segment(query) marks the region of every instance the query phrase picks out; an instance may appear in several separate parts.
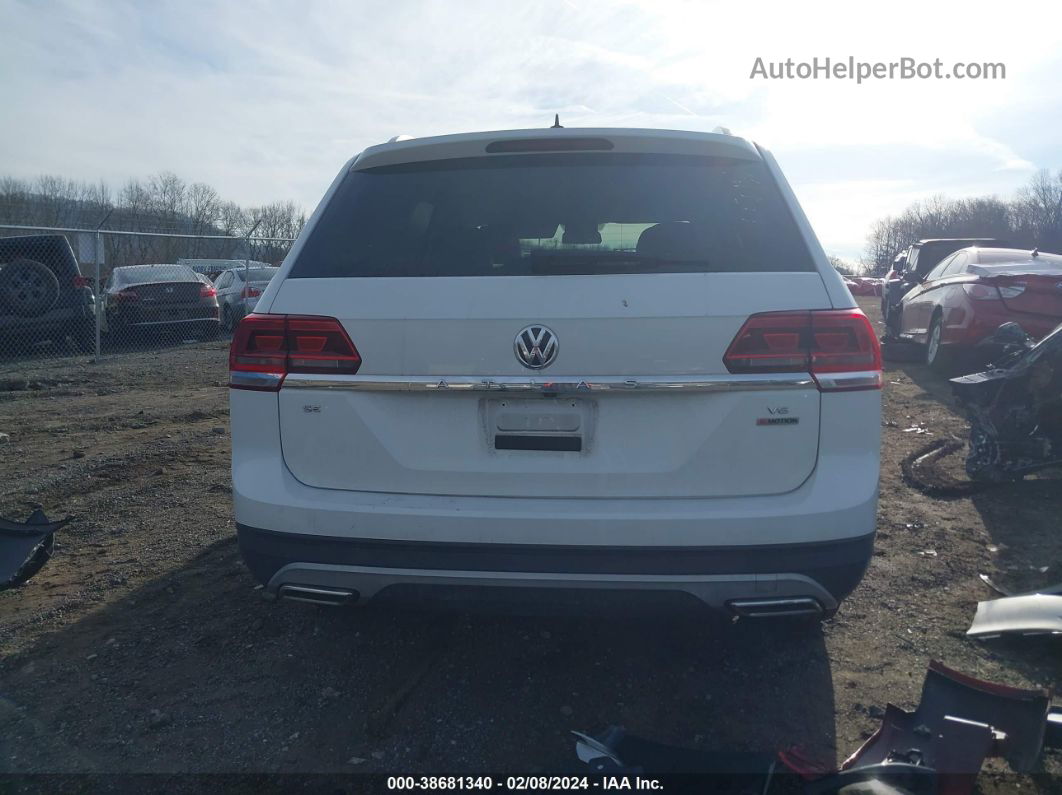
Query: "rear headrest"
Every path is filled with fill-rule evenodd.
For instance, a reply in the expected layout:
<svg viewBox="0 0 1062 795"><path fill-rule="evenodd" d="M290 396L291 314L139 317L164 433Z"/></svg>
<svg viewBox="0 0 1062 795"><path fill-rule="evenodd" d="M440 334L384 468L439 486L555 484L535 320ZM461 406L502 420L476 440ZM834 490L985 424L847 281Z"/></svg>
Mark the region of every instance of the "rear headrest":
<svg viewBox="0 0 1062 795"><path fill-rule="evenodd" d="M701 231L696 224L685 222L662 222L646 229L639 237L636 248L636 252L643 255L667 258L690 259L703 255L701 244Z"/></svg>

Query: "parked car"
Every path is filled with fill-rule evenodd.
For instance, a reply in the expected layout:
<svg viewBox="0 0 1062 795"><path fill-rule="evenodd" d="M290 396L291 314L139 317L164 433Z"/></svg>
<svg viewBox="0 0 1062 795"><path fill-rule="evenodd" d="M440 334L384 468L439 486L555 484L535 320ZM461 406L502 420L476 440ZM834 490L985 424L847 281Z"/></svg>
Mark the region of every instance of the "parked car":
<svg viewBox="0 0 1062 795"><path fill-rule="evenodd" d="M127 335L135 330L177 330L202 338L213 338L219 334L219 312L216 289L205 276L196 273L186 266L173 264L147 264L119 267L113 270L103 295L104 305L105 330L111 335Z"/></svg>
<svg viewBox="0 0 1062 795"><path fill-rule="evenodd" d="M61 235L30 235L0 238L0 355L19 353L43 342L62 343L69 339L80 351L92 351L95 339L95 298L87 280L81 275L76 258L66 238Z"/></svg>
<svg viewBox="0 0 1062 795"><path fill-rule="evenodd" d="M882 296L883 279L874 277L862 276L858 276L853 279L859 286L860 292L855 294L867 296Z"/></svg>
<svg viewBox="0 0 1062 795"><path fill-rule="evenodd" d="M453 135L372 146L342 169L283 265L233 336L230 361L234 509L242 555L268 595L331 604L497 594L608 599L620 590L637 597L690 602L747 616L831 614L860 580L872 553L879 469L881 358L875 332L830 264L771 154L729 134L617 129L549 129Z"/></svg>
<svg viewBox="0 0 1062 795"><path fill-rule="evenodd" d="M255 266L232 268L221 273L213 282L217 290L223 330L232 331L241 318L254 311L262 292L279 269L274 267Z"/></svg>
<svg viewBox="0 0 1062 795"><path fill-rule="evenodd" d="M899 338L925 344L926 363L935 369L947 371L957 359L969 354L1002 324L1013 321L1034 338L1040 339L1062 322L1062 256L1019 249L968 247L946 257L903 297L897 312Z"/></svg>
<svg viewBox="0 0 1062 795"><path fill-rule="evenodd" d="M893 264L883 279L882 283L880 308L882 320L886 323L886 336L896 336L888 331L888 317L891 302L898 302L902 296L902 292L897 296L893 294L899 291L903 276L906 270L908 252L909 248L903 250L894 257Z"/></svg>
<svg viewBox="0 0 1062 795"><path fill-rule="evenodd" d="M880 293L880 280L876 280L866 277L856 276L844 277L845 284L854 296L872 296Z"/></svg>
<svg viewBox="0 0 1062 795"><path fill-rule="evenodd" d="M248 267L274 267L267 263L253 260L235 259L200 258L178 258L177 264L187 266L197 273L204 275L213 281L224 271L230 269Z"/></svg>
<svg viewBox="0 0 1062 795"><path fill-rule="evenodd" d="M895 258L893 269L886 276L882 294L882 316L886 326L886 336L893 339L899 334L898 315L892 311L900 302L903 297L914 285L919 283L942 259L958 250L969 246L998 247L1009 247L1009 242L991 238L944 238L919 240Z"/></svg>

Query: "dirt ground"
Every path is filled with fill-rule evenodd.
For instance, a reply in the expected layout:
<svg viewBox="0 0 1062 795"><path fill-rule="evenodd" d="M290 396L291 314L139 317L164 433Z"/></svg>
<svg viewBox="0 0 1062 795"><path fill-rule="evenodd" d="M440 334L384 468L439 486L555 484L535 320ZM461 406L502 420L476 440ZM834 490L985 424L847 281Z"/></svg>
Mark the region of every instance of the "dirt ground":
<svg viewBox="0 0 1062 795"><path fill-rule="evenodd" d="M0 366L0 457L0 515L22 519L37 502L51 515L74 514L54 559L26 586L0 593L0 774L96 773L95 787L122 773L239 773L288 774L535 772L572 771L575 758L569 729L598 731L613 723L653 739L701 748L771 751L795 745L830 765L844 759L875 730L886 702L915 707L927 663L934 658L974 676L1019 686L1057 686L1062 675L1062 640L1049 638L978 642L963 637L978 601L994 596L977 574L1017 590L1062 580L1062 488L1049 475L955 499L932 498L904 483L899 462L928 441L964 435L965 422L951 410L947 383L919 364L889 364L886 379L877 553L863 583L829 622L795 627L683 617L540 618L335 609L265 602L238 557L231 514L225 342L133 354L96 364L76 361ZM1062 775L1062 753L1046 752L1043 774L1019 777L992 761L977 782L982 792L1055 790ZM12 785L45 789L39 778ZM86 779L65 779L76 790Z"/></svg>

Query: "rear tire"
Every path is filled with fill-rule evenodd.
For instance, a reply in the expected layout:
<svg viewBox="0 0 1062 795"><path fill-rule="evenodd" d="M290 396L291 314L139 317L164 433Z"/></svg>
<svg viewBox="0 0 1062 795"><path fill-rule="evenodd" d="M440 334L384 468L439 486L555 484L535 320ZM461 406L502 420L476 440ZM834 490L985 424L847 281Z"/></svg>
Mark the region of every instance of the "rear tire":
<svg viewBox="0 0 1062 795"><path fill-rule="evenodd" d="M884 339L892 341L897 341L900 339L902 306L898 304L887 306L883 313L883 317L885 328Z"/></svg>
<svg viewBox="0 0 1062 795"><path fill-rule="evenodd" d="M1018 482L1024 479L1025 474L1007 471L1001 464L1003 457L998 441L978 424L974 424L971 428L968 453L965 463L965 470L972 481L984 483L998 483Z"/></svg>
<svg viewBox="0 0 1062 795"><path fill-rule="evenodd" d="M35 317L44 313L55 303L59 296L59 283L54 273L45 265L37 261L25 258L19 258L6 265L0 273L0 305L6 306L12 313L24 317Z"/></svg>
<svg viewBox="0 0 1062 795"><path fill-rule="evenodd" d="M931 321L926 344L926 364L934 371L941 374L949 374L954 362L954 352L942 343L943 325L942 316L936 313Z"/></svg>

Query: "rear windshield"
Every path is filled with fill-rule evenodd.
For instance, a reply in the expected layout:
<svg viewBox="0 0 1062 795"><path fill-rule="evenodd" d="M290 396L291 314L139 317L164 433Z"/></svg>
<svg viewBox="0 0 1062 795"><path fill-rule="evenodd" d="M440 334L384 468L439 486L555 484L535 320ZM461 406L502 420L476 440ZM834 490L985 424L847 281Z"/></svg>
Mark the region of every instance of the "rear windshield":
<svg viewBox="0 0 1062 795"><path fill-rule="evenodd" d="M121 267L114 270L110 282L115 285L169 282L195 282L201 280L199 275L186 266L171 264L162 264L158 265L146 265Z"/></svg>
<svg viewBox="0 0 1062 795"><path fill-rule="evenodd" d="M594 153L502 156L408 164L350 172L346 176L301 251L289 277L384 277L745 271L814 271L813 262L775 183L762 162L722 158Z"/></svg>
<svg viewBox="0 0 1062 795"><path fill-rule="evenodd" d="M1043 265L1047 267L1062 267L1062 256L1045 253L1040 253L1034 258L1029 251L986 252L982 251L978 256L979 264L1004 265L1011 265L1025 267L1031 265Z"/></svg>
<svg viewBox="0 0 1062 795"><path fill-rule="evenodd" d="M252 268L245 270L241 268L237 270L238 274L247 281L253 282L257 281L268 282L275 275L278 270L277 268Z"/></svg>

